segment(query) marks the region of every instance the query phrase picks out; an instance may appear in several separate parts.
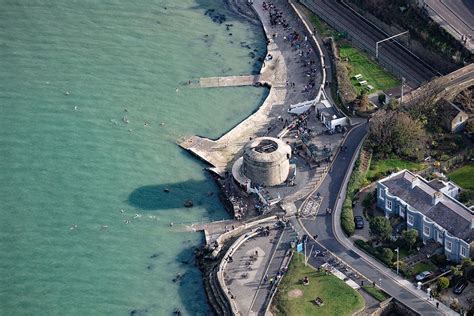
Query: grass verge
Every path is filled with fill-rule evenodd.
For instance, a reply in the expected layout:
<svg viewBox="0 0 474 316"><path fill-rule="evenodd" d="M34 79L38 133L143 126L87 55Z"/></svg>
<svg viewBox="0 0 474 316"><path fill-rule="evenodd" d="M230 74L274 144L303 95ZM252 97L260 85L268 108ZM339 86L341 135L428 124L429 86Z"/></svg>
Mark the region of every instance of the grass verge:
<svg viewBox="0 0 474 316"><path fill-rule="evenodd" d="M455 170L449 174L449 178L464 189L474 190L474 164L469 164Z"/></svg>
<svg viewBox="0 0 474 316"><path fill-rule="evenodd" d="M375 62L365 53L347 44L344 44L339 46L339 53L342 60L347 59L350 65L350 69L349 73L352 83L359 94L363 91L366 87L360 85L357 80L353 78L355 75L360 74L363 76L363 80L367 81L368 85L373 86L375 90L384 90L400 85L400 82L392 75Z"/></svg>
<svg viewBox="0 0 474 316"><path fill-rule="evenodd" d="M380 160L372 159L369 169L367 173L367 179L371 182L377 180L398 170L407 169L411 171L418 171L423 169L424 165L420 163L413 162L402 160L397 158L395 159L390 159Z"/></svg>
<svg viewBox="0 0 474 316"><path fill-rule="evenodd" d="M372 286L363 286L362 289L377 300L381 302L389 298L388 294L377 288Z"/></svg>
<svg viewBox="0 0 474 316"><path fill-rule="evenodd" d="M304 259L303 255L298 253L294 256L287 272L280 284L279 290L274 300L274 314L279 315L350 315L359 310L364 306L364 301L361 295L335 276L322 272L318 272L311 267L304 265ZM316 297L320 297L325 305L317 306L314 302ZM302 284L302 280L306 275L309 279L309 285L306 286Z"/></svg>

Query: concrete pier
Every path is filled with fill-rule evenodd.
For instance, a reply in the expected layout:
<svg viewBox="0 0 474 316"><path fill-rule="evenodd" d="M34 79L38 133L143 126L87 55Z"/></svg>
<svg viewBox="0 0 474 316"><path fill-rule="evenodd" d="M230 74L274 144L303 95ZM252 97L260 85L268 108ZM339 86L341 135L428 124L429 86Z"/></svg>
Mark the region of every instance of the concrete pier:
<svg viewBox="0 0 474 316"><path fill-rule="evenodd" d="M218 77L200 78L199 83L201 88L223 87L242 86L249 86L257 84L260 82L260 75L249 75L245 76L236 76Z"/></svg>

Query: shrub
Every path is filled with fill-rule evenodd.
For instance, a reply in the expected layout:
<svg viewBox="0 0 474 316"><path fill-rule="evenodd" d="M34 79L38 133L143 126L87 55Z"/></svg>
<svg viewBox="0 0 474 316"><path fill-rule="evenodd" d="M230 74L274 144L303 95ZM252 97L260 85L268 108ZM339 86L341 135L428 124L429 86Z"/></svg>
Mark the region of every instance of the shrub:
<svg viewBox="0 0 474 316"><path fill-rule="evenodd" d="M449 287L449 279L446 277L440 277L438 280L437 284L439 291L441 291Z"/></svg>
<svg viewBox="0 0 474 316"><path fill-rule="evenodd" d="M379 94L378 97L378 101L380 105L384 105L386 101L386 95L384 94Z"/></svg>
<svg viewBox="0 0 474 316"><path fill-rule="evenodd" d="M381 256L382 256L384 262L388 262L388 263L392 262L394 254L392 250L389 248L383 248L381 252Z"/></svg>
<svg viewBox="0 0 474 316"><path fill-rule="evenodd" d="M353 217L352 203L350 199L351 198L346 197L341 214L341 226L344 232L349 236L353 235L355 231L355 225Z"/></svg>

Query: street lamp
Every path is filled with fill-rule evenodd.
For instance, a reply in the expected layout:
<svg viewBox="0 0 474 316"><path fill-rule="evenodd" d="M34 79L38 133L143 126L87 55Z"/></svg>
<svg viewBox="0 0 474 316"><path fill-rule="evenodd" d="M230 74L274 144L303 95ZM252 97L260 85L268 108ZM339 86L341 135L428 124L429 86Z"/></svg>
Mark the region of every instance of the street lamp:
<svg viewBox="0 0 474 316"><path fill-rule="evenodd" d="M400 33L390 37L384 39L376 42L376 59L378 59L379 55L379 44L386 41L394 38L405 34L409 32L410 31L407 31Z"/></svg>
<svg viewBox="0 0 474 316"><path fill-rule="evenodd" d="M395 250L397 254L397 265L396 272L398 276L399 273L399 248L398 246Z"/></svg>

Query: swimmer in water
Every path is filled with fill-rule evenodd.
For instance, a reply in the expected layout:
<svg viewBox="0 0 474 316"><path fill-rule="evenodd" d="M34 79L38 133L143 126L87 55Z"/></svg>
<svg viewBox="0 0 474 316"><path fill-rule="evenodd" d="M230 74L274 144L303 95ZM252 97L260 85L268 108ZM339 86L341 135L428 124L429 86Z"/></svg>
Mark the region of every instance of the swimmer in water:
<svg viewBox="0 0 474 316"><path fill-rule="evenodd" d="M77 111L78 109L77 105L76 107L75 105L74 110Z"/></svg>
<svg viewBox="0 0 474 316"><path fill-rule="evenodd" d="M66 91L64 94L67 96L71 95L70 94L69 91Z"/></svg>
<svg viewBox="0 0 474 316"><path fill-rule="evenodd" d="M169 226L170 225L171 228L174 224L173 222L170 222Z"/></svg>
<svg viewBox="0 0 474 316"><path fill-rule="evenodd" d="M121 208L120 213L124 213L125 211L126 210L122 209Z"/></svg>
<svg viewBox="0 0 474 316"><path fill-rule="evenodd" d="M79 226L76 224L74 224L70 226L70 230L73 230L77 228Z"/></svg>
<svg viewBox="0 0 474 316"><path fill-rule="evenodd" d="M103 225L102 224L101 229L107 229L108 227L108 225Z"/></svg>
<svg viewBox="0 0 474 316"><path fill-rule="evenodd" d="M177 87L175 91L178 92L179 92L179 88Z"/></svg>

